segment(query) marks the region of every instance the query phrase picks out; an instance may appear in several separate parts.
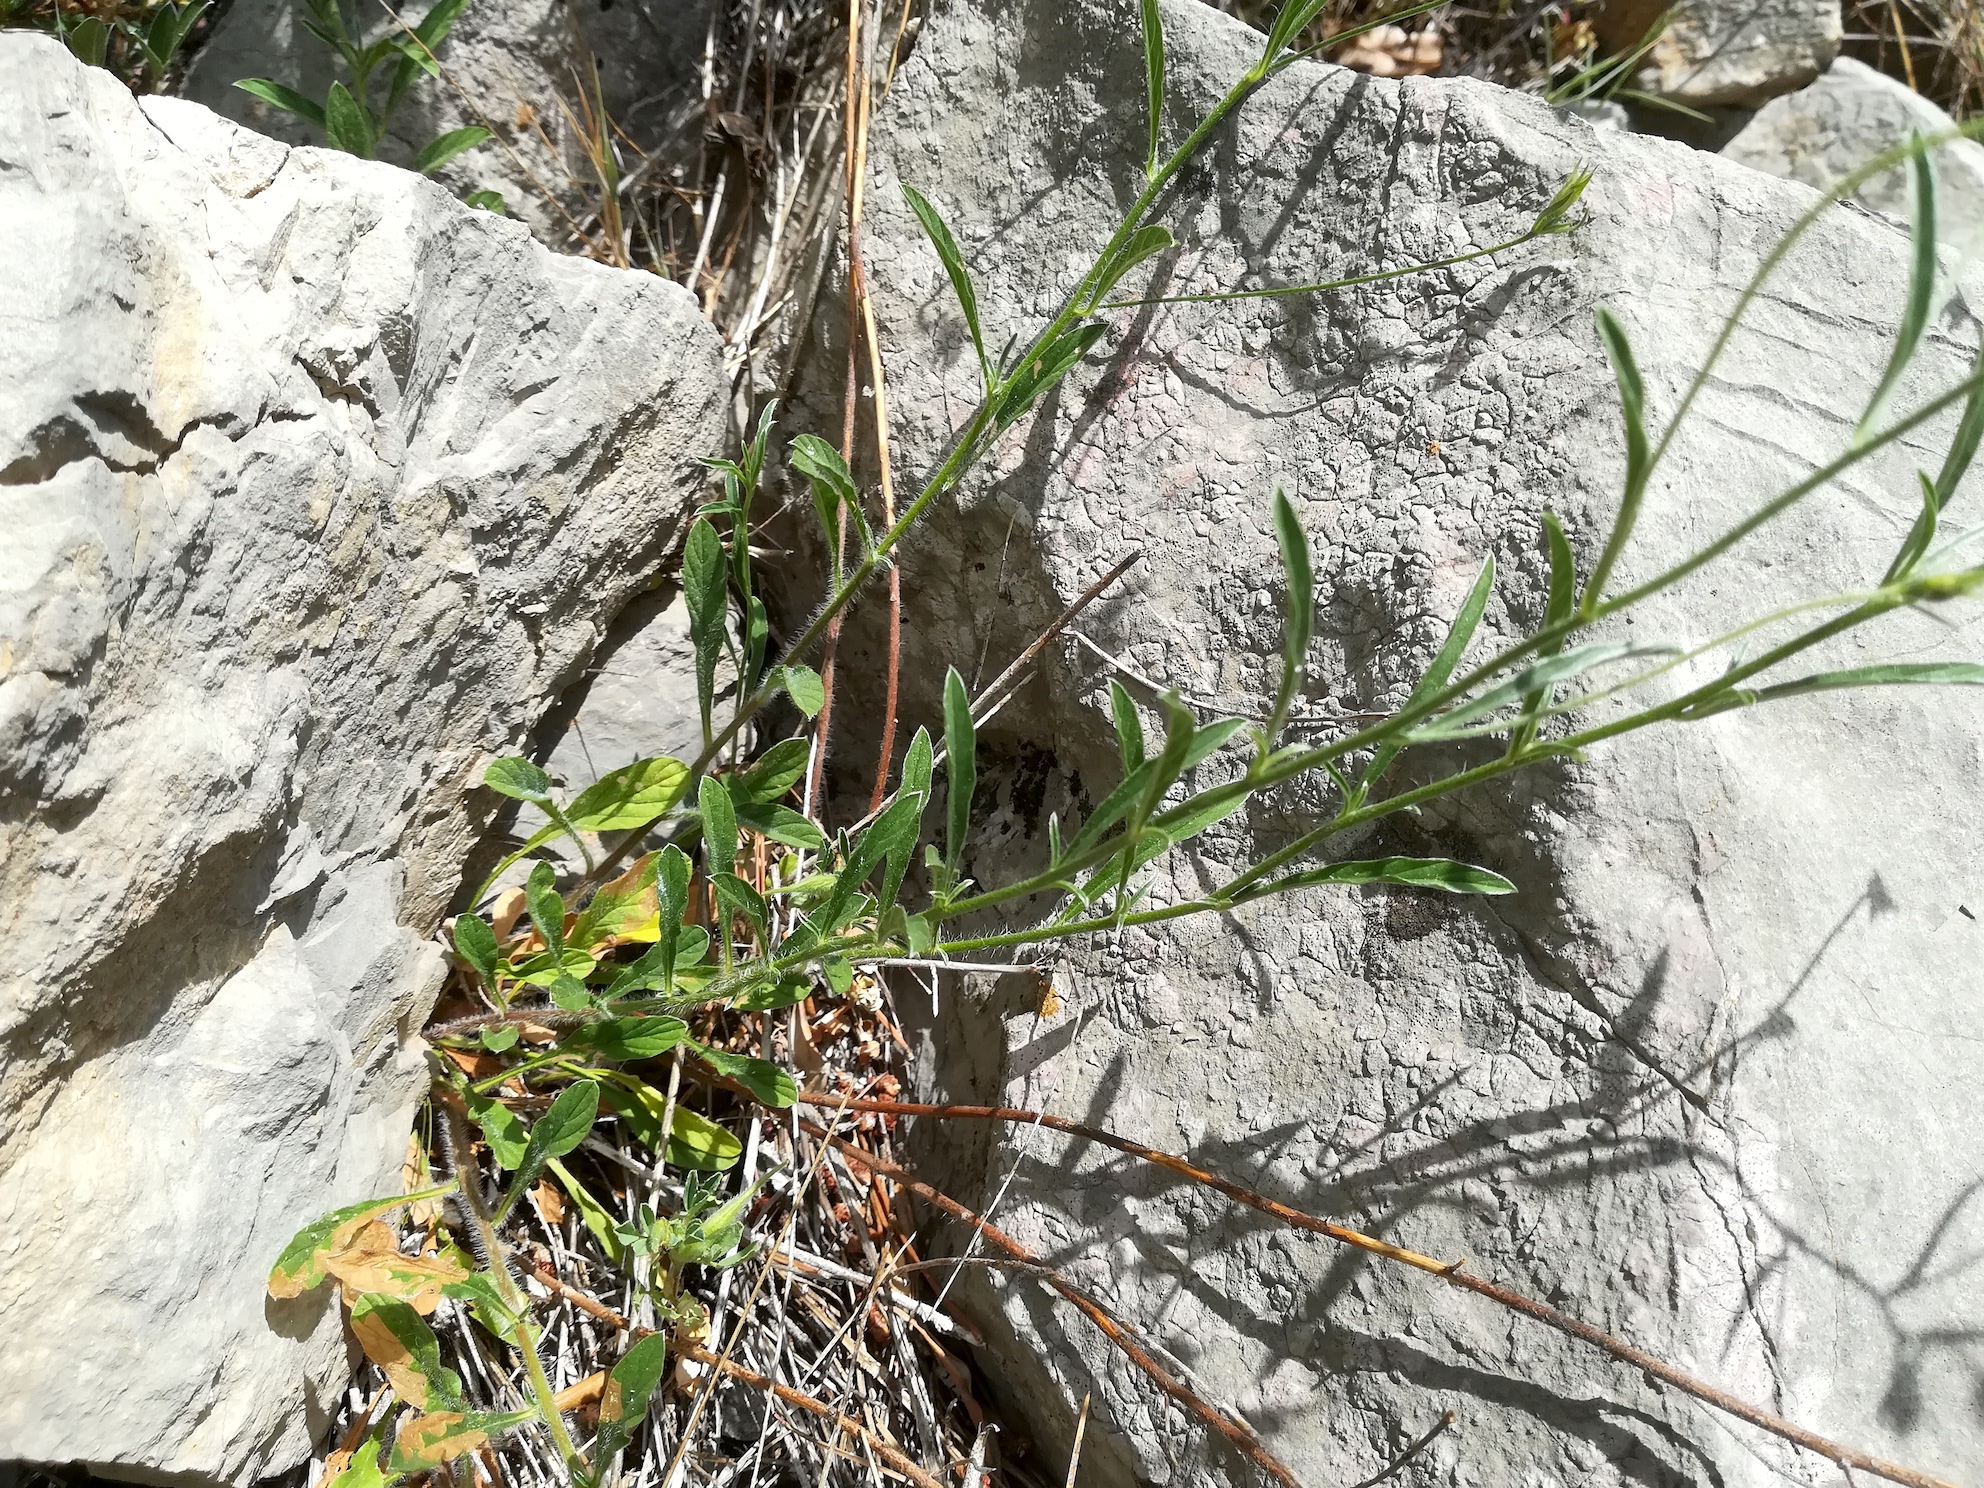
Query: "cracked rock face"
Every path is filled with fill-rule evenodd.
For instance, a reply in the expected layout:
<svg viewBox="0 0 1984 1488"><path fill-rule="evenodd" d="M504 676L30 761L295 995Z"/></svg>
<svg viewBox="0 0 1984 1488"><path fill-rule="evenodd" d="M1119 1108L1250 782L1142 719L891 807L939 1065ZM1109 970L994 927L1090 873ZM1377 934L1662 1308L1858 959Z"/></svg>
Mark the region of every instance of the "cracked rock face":
<svg viewBox="0 0 1984 1488"><path fill-rule="evenodd" d="M1495 901L1331 889L1047 955L1061 1006L1047 1014L1030 979L938 993L922 1057L939 1097L1033 1107L1100 1124L1552 1302L1811 1428L1962 1481L1984 1473L1978 1039L1984 1038L1984 696L1898 689L1809 699L1628 740L1339 845L1337 856L1450 855L1506 872L1521 892ZM1267 497L1287 488L1314 540L1319 598L1308 713L1361 712L1402 702L1486 555L1501 571L1485 638L1512 637L1542 613L1541 512L1559 512L1587 569L1609 524L1622 467L1616 401L1591 314L1610 304L1635 339L1656 424L1666 421L1743 282L1811 198L1805 189L1663 141L1592 130L1529 99L1464 80L1385 82L1305 63L1266 88L1188 174L1164 214L1182 240L1151 280L1153 294L1303 282L1447 256L1514 237L1580 161L1597 168L1584 230L1487 261L1325 297L1119 311L1112 334L957 503L932 514L904 559L906 722L931 721L945 662L988 679L1132 544L1144 560L1076 629L1124 666L1223 713L1264 713L1278 677L1281 591ZM1307 1483L1361 1481L1450 1409L1459 1420L1404 1476L1470 1486L1835 1483L1836 1469L1654 1389L1600 1354L1412 1274L1367 1263L1126 1159L1039 1131L949 1124L923 1140L948 1187L993 1214L1244 1414ZM866 239L906 492L974 402L976 365L938 261L900 203L899 182L928 194L964 245L994 348L1043 321L1141 184L1143 73L1135 23L1099 0L943 5L877 117ZM1845 447L1904 301L1906 239L1881 220L1845 209L1828 215L1773 283L1655 482L1622 578L1650 577ZM985 1371L1052 1455L1095 1392L1081 1471L1098 1484L1245 1482L1252 1471L1152 1389L1104 1340L1024 1276L965 1277L989 1340ZM1936 468L1949 422L1807 503L1618 633L1694 644L1781 603L1876 582L1916 512L1913 466ZM971 875L992 884L1040 864L1049 813L1071 823L1118 780L1102 660L1065 639L1037 689L987 728ZM1198 4L1167 4L1176 137L1252 60L1259 38ZM1194 892L1316 822L1334 801L1314 787L1265 800L1176 865L1160 896ZM1830 663L1984 655L1973 611L1901 623ZM1961 295L1939 312L1908 400L1965 374L1979 333ZM841 665L859 678L879 653L873 618L850 627ZM1402 785L1472 757L1406 758ZM872 754L852 731L839 752L857 777Z"/></svg>
<svg viewBox="0 0 1984 1488"><path fill-rule="evenodd" d="M1670 22L1633 81L1636 87L1693 108L1755 107L1772 98L1806 86L1826 70L1838 54L1844 32L1840 0L1688 0L1673 7L1658 0L1607 0L1594 18L1605 54L1618 56L1635 50L1664 13Z"/></svg>
<svg viewBox="0 0 1984 1488"><path fill-rule="evenodd" d="M657 280L550 255L526 234L393 167L270 142L179 100L143 101L42 36L0 34L0 611L0 932L8 951L0 995L0 1456L85 1463L116 1476L248 1483L301 1462L348 1369L330 1292L272 1304L261 1289L271 1261L295 1229L331 1207L399 1189L411 1111L425 1080L417 1030L443 972L432 933L493 803L467 796L488 756L523 739L549 696L577 676L614 610L652 574L702 482L693 461L723 442L717 340L685 294Z"/></svg>

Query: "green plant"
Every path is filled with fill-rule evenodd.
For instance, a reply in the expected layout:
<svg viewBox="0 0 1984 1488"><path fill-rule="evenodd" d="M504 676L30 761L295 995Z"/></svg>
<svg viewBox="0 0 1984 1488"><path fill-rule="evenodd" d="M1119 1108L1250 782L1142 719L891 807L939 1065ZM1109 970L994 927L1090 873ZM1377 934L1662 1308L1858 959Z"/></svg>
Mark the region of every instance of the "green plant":
<svg viewBox="0 0 1984 1488"><path fill-rule="evenodd" d="M1545 52L1543 90L1546 101L1558 107L1589 102L1630 100L1641 105L1684 115L1704 123L1712 122L1708 115L1670 99L1629 86L1639 66L1665 36L1674 12L1662 12L1653 22L1640 42L1627 52L1599 58L1590 42L1565 57L1556 55L1557 31L1546 24L1542 29Z"/></svg>
<svg viewBox="0 0 1984 1488"><path fill-rule="evenodd" d="M0 27L24 27L44 30L61 38L73 54L86 64L112 71L138 92L154 89L165 79L193 28L210 7L211 0L86 7L63 0L0 0Z"/></svg>
<svg viewBox="0 0 1984 1488"><path fill-rule="evenodd" d="M919 728L880 808L834 835L782 802L805 779L812 745L795 736L746 757L740 731L783 695L812 717L821 695L805 659L923 515L1109 333L1119 285L1173 241L1154 213L1166 185L1259 85L1302 54L1290 48L1324 0L1297 0L1278 17L1261 58L1167 156L1159 10L1144 6L1152 135L1146 187L1052 320L1016 356L990 357L962 253L930 202L908 193L953 285L977 355L983 395L934 472L894 523L871 527L848 467L825 441L802 434L789 447L832 556L829 598L775 663L750 564L750 508L769 455L769 409L739 461L716 461L725 492L691 527L681 571L696 658L704 747L695 761L646 760L616 772L568 802L528 760L496 760L484 783L542 809L549 820L504 867L564 836L579 844L588 871L568 890L545 861L485 919L471 907L451 927L461 982L478 1009L429 1029L443 1051L434 1097L454 1178L439 1189L340 1211L304 1231L278 1264L271 1288L291 1296L331 1275L346 1285L360 1339L412 1408L381 1468L375 1442L361 1480L432 1464L497 1431L547 1431L574 1482L590 1482L628 1441L671 1346L693 1354L700 1314L681 1287L685 1267L731 1267L748 1255L743 1215L762 1178L726 1202L709 1176L739 1164L744 1144L678 1099L684 1060L741 1102L776 1111L795 1104L796 1082L779 1063L728 1048L753 1030L749 1017L848 992L886 961L928 962L1226 910L1304 887L1363 883L1456 894L1508 894L1514 885L1485 868L1440 858L1322 858L1332 840L1379 819L1635 731L1829 689L1984 682L1984 665L1899 663L1785 674L1788 663L1901 608L1944 605L1984 587L1984 569L1966 556L1980 528L1944 536L1945 515L1984 435L1984 366L1900 417L1888 409L1929 323L1936 293L1934 139L1899 146L1838 186L1837 200L1878 170L1904 166L1914 181L1917 253L1895 348L1848 449L1667 570L1623 588L1615 580L1657 471L1749 306L1825 204L1817 205L1758 269L1693 382L1657 433L1628 336L1603 309L1597 325L1618 384L1626 460L1618 513L1600 553L1583 572L1555 516L1544 515L1550 598L1538 628L1483 658L1471 653L1496 580L1486 560L1438 652L1403 705L1349 736L1316 745L1285 738L1308 666L1315 599L1311 551L1292 504L1275 492L1270 505L1287 581L1282 672L1264 718L1205 718L1166 695L1155 735L1127 692L1111 688L1121 778L1084 821L1047 823L1048 860L1038 871L992 885L973 882L967 866L979 723L992 701L946 675L941 742ZM1879 450L1952 408L1961 418L1939 471L1920 475L1921 515L1883 575L1856 593L1802 598L1693 648L1591 634L1673 588ZM642 1337L613 1368L614 1394L589 1455L574 1443L546 1379L504 1224L543 1172L554 1174L605 1254L661 1273L647 1284L673 1332ZM1299 778L1328 782L1336 809L1294 840L1189 900L1154 904L1144 871L1272 787ZM519 1354L530 1389L527 1407L501 1416L466 1411L416 1313L449 1297ZM616 1220L561 1161L584 1143L603 1109L685 1180L673 1214L646 1202ZM460 1213L475 1263L441 1243L408 1258L369 1227L388 1208L446 1192ZM1507 247L1573 229L1587 175L1568 179ZM1497 748L1418 784L1398 785L1395 766L1415 748L1437 772L1454 740L1497 740ZM1470 1279L1471 1288L1592 1341L1604 1337L1547 1307ZM1314 1220L1335 1237L1441 1277L1458 1269ZM1699 1397L1809 1445L1818 1438L1702 1386ZM507 1179L486 1203L465 1133L472 1125ZM1711 679L1654 694L1685 662L1728 657ZM742 697L719 726L715 682L726 653ZM1017 930L973 928L1019 904L1049 906ZM1319 292L1388 275L1195 298ZM1835 1459L1914 1483L1930 1481L1849 1452ZM656 829L671 840L607 878ZM1096 1317L1096 1305L1056 1278L1061 1293ZM1576 719L1600 701L1614 704L1598 722ZM1767 631L1770 641L1748 656L1734 648Z"/></svg>
<svg viewBox="0 0 1984 1488"><path fill-rule="evenodd" d="M395 23L368 43L350 0L300 0L304 26L337 54L347 79L332 82L320 103L285 85L263 78L238 80L235 86L321 129L329 146L363 158L373 158L408 90L423 76L440 77L438 52L469 0L438 0L418 23L409 27ZM474 124L446 132L426 144L416 154L412 168L426 174L493 137L488 129ZM478 192L470 203L502 209L495 193Z"/></svg>

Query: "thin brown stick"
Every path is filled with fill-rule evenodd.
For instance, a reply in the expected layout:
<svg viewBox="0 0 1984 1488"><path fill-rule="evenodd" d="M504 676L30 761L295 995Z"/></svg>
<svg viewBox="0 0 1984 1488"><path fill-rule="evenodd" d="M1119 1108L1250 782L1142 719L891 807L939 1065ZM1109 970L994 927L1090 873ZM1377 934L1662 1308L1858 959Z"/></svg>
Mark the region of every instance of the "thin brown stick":
<svg viewBox="0 0 1984 1488"><path fill-rule="evenodd" d="M1078 1415L1064 1488L1076 1488L1078 1470L1085 1433L1089 1417L1092 1392L1085 1392Z"/></svg>
<svg viewBox="0 0 1984 1488"><path fill-rule="evenodd" d="M1017 1260L1039 1269L1043 1280L1085 1315L1160 1390L1232 1444L1284 1488L1302 1488L1292 1472L1262 1445L1250 1429L1201 1397L1154 1358L1101 1303L1066 1280L1029 1249L956 1200L909 1175L905 1170L831 1134L815 1123L802 1121L801 1125L849 1159L879 1173L943 1211L967 1223L990 1244ZM810 1104L835 1105L835 1100L816 1100Z"/></svg>
<svg viewBox="0 0 1984 1488"><path fill-rule="evenodd" d="M1406 1467L1441 1435L1455 1424L1457 1418L1454 1412L1448 1410L1434 1426L1414 1442L1401 1454L1379 1472L1357 1484L1354 1488L1372 1488L1396 1475Z"/></svg>
<svg viewBox="0 0 1984 1488"><path fill-rule="evenodd" d="M1288 1224L1434 1275L1448 1284L1483 1297L1588 1344L1709 1405L1828 1459L1843 1469L1863 1471L1910 1488L1959 1488L1952 1482L1836 1443L1769 1411L1742 1400L1560 1310L1465 1271L1465 1261L1446 1263L1384 1242L1264 1197L1196 1166L1183 1159L1108 1132L1045 1113L1023 1109L930 1104L840 1097L800 1096L801 1101L819 1107L943 1118L991 1120L1042 1126L1112 1148L1177 1173Z"/></svg>
<svg viewBox="0 0 1984 1488"><path fill-rule="evenodd" d="M860 289L865 279L860 244L865 158L868 81L861 51L863 0L848 0L845 105L848 287L847 336L841 457L851 470L854 465L855 418L859 385ZM842 617L838 614L829 622L824 641L821 669L822 703L816 719L816 742L807 797L817 815L823 812L822 796L835 693L838 645L842 631ZM837 577L846 545L848 514L844 508L837 513L833 570Z"/></svg>
<svg viewBox="0 0 1984 1488"><path fill-rule="evenodd" d="M711 1366L754 1388L769 1391L782 1401L833 1423L838 1430L857 1436L884 1462L922 1488L946 1488L942 1483L887 1440L860 1422L839 1412L823 1402L694 1344L676 1344L678 1356Z"/></svg>
<svg viewBox="0 0 1984 1488"><path fill-rule="evenodd" d="M1092 584L997 677L980 694L974 702L972 710L975 719L1003 698L1003 693L1015 686L1042 651L1092 603L1104 593L1142 557L1142 548L1132 550Z"/></svg>

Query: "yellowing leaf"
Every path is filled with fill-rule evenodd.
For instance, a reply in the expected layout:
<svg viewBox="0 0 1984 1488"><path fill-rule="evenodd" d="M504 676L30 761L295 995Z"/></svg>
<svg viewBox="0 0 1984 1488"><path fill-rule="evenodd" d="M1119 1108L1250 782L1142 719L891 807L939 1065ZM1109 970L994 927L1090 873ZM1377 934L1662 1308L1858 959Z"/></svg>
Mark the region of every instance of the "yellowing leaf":
<svg viewBox="0 0 1984 1488"><path fill-rule="evenodd" d="M465 1414L458 1412L440 1412L419 1416L401 1426L395 1442L390 1465L395 1471L406 1472L436 1468L465 1453L473 1451L488 1442L487 1433L473 1425Z"/></svg>
<svg viewBox="0 0 1984 1488"><path fill-rule="evenodd" d="M351 1328L368 1358L378 1365L401 1397L423 1411L431 1406L457 1406L461 1404L461 1381L442 1362L438 1338L408 1303L381 1296L369 1295L359 1297L351 1311Z"/></svg>
<svg viewBox="0 0 1984 1488"><path fill-rule="evenodd" d="M361 1226L343 1247L325 1256L323 1267L340 1282L350 1297L374 1294L406 1302L422 1315L434 1312L447 1285L460 1280L468 1273L448 1259L440 1256L404 1256L399 1253L396 1237L385 1223L375 1222Z"/></svg>
<svg viewBox="0 0 1984 1488"><path fill-rule="evenodd" d="M325 1278L325 1261L328 1256L347 1247L352 1236L369 1221L396 1208L452 1192L456 1186L452 1181L398 1197L363 1201L328 1213L301 1229L283 1249L271 1271L267 1287L272 1296L283 1299L296 1297L322 1283Z"/></svg>

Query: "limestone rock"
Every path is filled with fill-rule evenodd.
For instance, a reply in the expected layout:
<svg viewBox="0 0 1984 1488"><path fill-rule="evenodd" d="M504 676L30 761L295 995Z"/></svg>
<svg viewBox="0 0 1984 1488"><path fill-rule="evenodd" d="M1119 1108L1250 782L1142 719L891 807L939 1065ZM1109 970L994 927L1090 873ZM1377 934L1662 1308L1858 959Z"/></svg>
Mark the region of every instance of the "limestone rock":
<svg viewBox="0 0 1984 1488"><path fill-rule="evenodd" d="M663 153L653 168L665 171L687 155L701 128L700 67L716 0L636 0L568 5L558 0L471 0L438 54L447 77L416 82L400 105L381 153L404 165L430 140L467 124L491 128L498 137L442 168L437 177L459 194L495 189L544 242L561 248L575 242L577 227L593 234L601 188L589 162L583 131L595 61L605 112L640 146ZM321 144L316 129L232 86L239 79L263 76L321 100L338 73L331 50L303 26L303 0L236 0L190 67L183 94L223 115L287 143ZM384 27L381 11L360 9L369 25ZM425 6L403 12L416 23Z"/></svg>
<svg viewBox="0 0 1984 1488"><path fill-rule="evenodd" d="M1755 107L1773 97L1805 86L1824 72L1838 54L1843 34L1840 0L1684 0L1671 6L1664 0L1607 0L1595 17L1605 51L1618 55L1636 48L1661 15L1671 10L1671 22L1634 81L1637 87L1692 108Z"/></svg>
<svg viewBox="0 0 1984 1488"><path fill-rule="evenodd" d="M262 1281L288 1236L325 1209L399 1187L411 1111L425 1083L419 1029L443 968L431 936L495 800L471 789L490 753L514 747L584 665L614 611L660 564L723 436L716 340L685 293L656 279L548 254L525 232L391 166L265 140L182 100L144 100L37 34L0 35L0 439L0 931L8 947L0 1019L0 1457L83 1462L120 1477L249 1483L301 1462L349 1367L331 1292L271 1304Z"/></svg>
<svg viewBox="0 0 1984 1488"><path fill-rule="evenodd" d="M1907 139L1913 130L1928 136L1950 130L1954 121L1940 108L1910 88L1855 59L1842 57L1814 84L1768 103L1723 149L1723 155L1769 173L1827 190L1873 157ZM1950 142L1936 153L1940 234L1958 247L1975 247L1984 221L1984 145L1965 139ZM1871 209L1906 223L1911 211L1906 171L1892 170L1868 182L1854 198Z"/></svg>
<svg viewBox="0 0 1984 1488"><path fill-rule="evenodd" d="M1105 1126L1551 1301L1816 1430L1963 1482L1984 1474L1974 1368L1953 1342L1984 1325L1969 1261L1984 1243L1975 1129L1984 1020L1983 696L1898 689L1804 700L1643 736L1394 824L1331 855L1453 855L1509 874L1520 894L1491 901L1337 889L1044 954L1062 1009L1047 1016L1031 979L943 991L921 1037L938 1096L1034 1107ZM1075 628L1133 670L1222 714L1264 712L1279 672L1281 584L1267 507L1276 484L1293 493L1315 543L1319 601L1309 714L1356 713L1401 702L1487 554L1503 574L1485 631L1505 638L1542 613L1541 512L1560 512L1587 568L1612 517L1622 468L1617 402L1591 316L1610 304L1633 335L1659 428L1754 266L1810 202L1805 190L1663 140L1590 129L1522 96L1466 80L1383 81L1304 63L1266 88L1184 177L1162 215L1182 241L1147 277L1150 295L1297 283L1447 256L1514 236L1578 163L1596 167L1586 228L1500 258L1324 297L1127 310L1070 383L911 538L905 555L905 728L932 720L944 663L991 676L1132 544L1143 562ZM951 1123L921 1137L942 1186L992 1213L1241 1410L1307 1483L1361 1481L1450 1408L1460 1418L1403 1482L1829 1486L1835 1468L1671 1396L1570 1339L1272 1224L1157 1170L1035 1130ZM924 191L963 244L993 348L1040 325L1142 184L1143 73L1135 23L1101 0L958 3L940 7L876 119L865 246L884 337L902 494L975 402L976 363L939 263L900 201L900 182ZM1904 304L1906 237L1874 216L1830 212L1762 298L1655 483L1623 576L1651 576L1844 447ZM1067 1447L1076 1402L1095 1391L1081 1471L1094 1484L1248 1482L1253 1476L1030 1278L963 1279L990 1340L984 1371L1050 1453ZM1916 512L1913 466L1938 460L1947 419L1650 606L1629 633L1694 643L1790 600L1877 581ZM1102 661L1072 639L1051 647L1043 681L986 729L971 876L994 884L1041 863L1049 813L1074 822L1118 780ZM1198 4L1168 2L1173 141L1251 61L1260 38ZM1332 801L1325 786L1268 799L1181 862L1160 896L1196 889L1316 821ZM1902 618L1858 660L1984 653L1974 612ZM1965 375L1979 339L1974 307L1958 297L1938 315L1906 400ZM850 680L878 655L873 605L840 653ZM839 351L826 346L819 403L837 417ZM1973 475L1952 521L1970 524L1984 493ZM840 702L852 730L865 713L853 680Z"/></svg>

